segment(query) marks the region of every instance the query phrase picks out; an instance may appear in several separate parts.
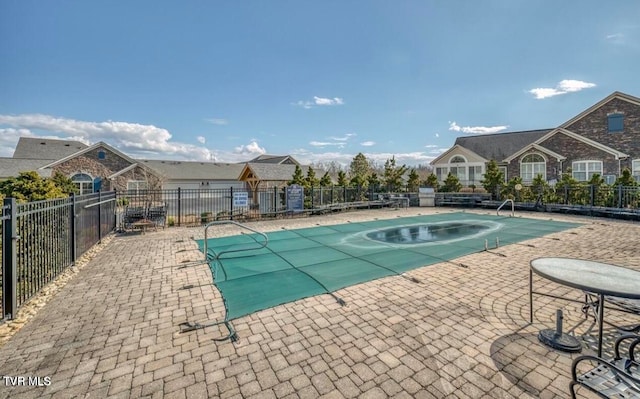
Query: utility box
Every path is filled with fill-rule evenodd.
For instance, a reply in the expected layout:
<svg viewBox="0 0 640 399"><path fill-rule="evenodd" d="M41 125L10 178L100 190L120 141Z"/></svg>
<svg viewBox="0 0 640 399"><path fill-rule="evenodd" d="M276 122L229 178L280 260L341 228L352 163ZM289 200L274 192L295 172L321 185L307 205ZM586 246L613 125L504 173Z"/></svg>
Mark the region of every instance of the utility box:
<svg viewBox="0 0 640 399"><path fill-rule="evenodd" d="M419 188L419 206L422 207L434 207L435 205L435 190L432 188L429 187L425 188Z"/></svg>

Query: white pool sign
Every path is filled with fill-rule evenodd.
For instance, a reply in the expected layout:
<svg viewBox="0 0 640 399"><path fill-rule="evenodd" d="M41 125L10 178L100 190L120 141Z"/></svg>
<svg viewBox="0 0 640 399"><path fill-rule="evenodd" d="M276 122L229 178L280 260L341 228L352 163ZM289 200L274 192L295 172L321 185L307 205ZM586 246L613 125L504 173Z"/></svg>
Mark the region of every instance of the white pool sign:
<svg viewBox="0 0 640 399"><path fill-rule="evenodd" d="M236 207L246 207L249 205L248 202L248 192L244 191L240 191L238 192L234 192L233 195L233 206Z"/></svg>

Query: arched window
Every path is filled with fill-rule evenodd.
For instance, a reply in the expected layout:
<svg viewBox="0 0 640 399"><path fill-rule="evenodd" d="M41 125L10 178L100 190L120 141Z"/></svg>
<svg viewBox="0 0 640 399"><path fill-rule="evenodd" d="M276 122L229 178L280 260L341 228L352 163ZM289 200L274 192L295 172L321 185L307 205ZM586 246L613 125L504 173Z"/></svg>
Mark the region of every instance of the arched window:
<svg viewBox="0 0 640 399"><path fill-rule="evenodd" d="M85 173L77 173L71 177L72 182L75 184L78 189L78 194L85 194L93 192L93 178L89 175Z"/></svg>
<svg viewBox="0 0 640 399"><path fill-rule="evenodd" d="M449 168L449 172L453 175L458 177L461 182L466 185L467 183L467 166L452 166ZM463 164L467 162L463 156L457 155L450 158L450 164Z"/></svg>
<svg viewBox="0 0 640 399"><path fill-rule="evenodd" d="M542 155L533 153L535 154L529 154L523 157L521 161L520 174L523 182L531 182L538 174L543 176L541 177L546 180L546 160Z"/></svg>

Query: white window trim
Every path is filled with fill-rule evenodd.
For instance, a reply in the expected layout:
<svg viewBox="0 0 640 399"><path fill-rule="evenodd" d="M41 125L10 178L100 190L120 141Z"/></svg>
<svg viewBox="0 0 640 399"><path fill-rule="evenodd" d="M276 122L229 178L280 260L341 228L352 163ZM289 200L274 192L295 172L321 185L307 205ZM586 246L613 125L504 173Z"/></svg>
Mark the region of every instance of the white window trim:
<svg viewBox="0 0 640 399"><path fill-rule="evenodd" d="M508 167L506 166L498 166L498 170L503 172L503 177L504 183L507 183L508 181Z"/></svg>
<svg viewBox="0 0 640 399"><path fill-rule="evenodd" d="M631 171L633 176L637 176L640 175L640 159L634 159L633 161L632 159L632 164Z"/></svg>
<svg viewBox="0 0 640 399"><path fill-rule="evenodd" d="M451 171L452 166L456 168L461 167L465 168L465 178L461 179L461 183L465 184L474 184L478 185L483 178L486 171L486 165L482 162L466 162L464 163L460 162L458 163L454 163L438 164L434 165L434 173L438 171L436 168L442 168L444 173L442 174L442 178L438 181L443 182ZM479 167L481 168L481 172L475 174L475 180L472 182L468 180L469 176L469 167ZM455 155L450 158L451 159L457 156L459 156L465 159L467 159L463 156L459 155Z"/></svg>
<svg viewBox="0 0 640 399"><path fill-rule="evenodd" d="M520 160L520 176L524 182L532 182L538 174L542 174L544 180L546 181L546 169L548 160L542 153L532 152L533 153L528 153L522 156ZM535 173L531 179L525 179L523 175L523 164L532 165L543 165L543 173ZM531 155L538 155L543 158L543 162L523 162L524 158Z"/></svg>
<svg viewBox="0 0 640 399"><path fill-rule="evenodd" d="M581 160L579 161L573 161L572 164L572 177L578 180L579 181L589 181L591 177L590 178L589 173L594 174L592 173L597 173L601 176L603 176L603 161L599 160ZM585 171L584 171L586 178L585 180L581 180L576 178L575 176L576 170L576 164L586 164L587 166ZM588 168L588 164L590 163L597 163L601 166L600 167L599 171L589 171ZM577 173L584 173L581 171Z"/></svg>
<svg viewBox="0 0 640 399"><path fill-rule="evenodd" d="M148 181L144 180L128 180L127 183L127 191L131 194L138 194L142 191L145 191L149 189L149 186ZM143 187L142 188L139 186L143 185ZM131 187L134 185L135 183L135 187Z"/></svg>
<svg viewBox="0 0 640 399"><path fill-rule="evenodd" d="M73 183L78 189L79 195L88 194L93 193L94 183L94 178L89 173L82 171L72 174L70 177ZM78 175L84 175L88 176L90 180L84 180L74 181L73 178ZM85 185L90 185L90 188L84 189Z"/></svg>
<svg viewBox="0 0 640 399"><path fill-rule="evenodd" d="M449 160L449 164L467 164L468 162L467 158L462 155L456 154L458 155L453 155ZM463 159L463 162L453 162L453 159L459 157Z"/></svg>

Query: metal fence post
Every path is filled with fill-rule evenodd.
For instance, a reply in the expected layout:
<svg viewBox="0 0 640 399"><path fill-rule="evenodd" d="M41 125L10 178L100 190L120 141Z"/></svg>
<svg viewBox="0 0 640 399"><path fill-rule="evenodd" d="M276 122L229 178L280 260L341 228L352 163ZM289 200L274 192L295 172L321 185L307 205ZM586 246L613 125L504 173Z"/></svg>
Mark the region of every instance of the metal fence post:
<svg viewBox="0 0 640 399"><path fill-rule="evenodd" d="M102 204L101 206L102 199L102 192L98 190L98 239L98 243L100 243L102 238Z"/></svg>
<svg viewBox="0 0 640 399"><path fill-rule="evenodd" d="M229 195L230 201L230 220L233 220L233 186L231 186L230 189L230 197Z"/></svg>
<svg viewBox="0 0 640 399"><path fill-rule="evenodd" d="M75 266L77 250L76 225L76 199L75 194L72 193L70 196L71 197L70 212L70 232L71 240L70 244L71 260L71 266Z"/></svg>
<svg viewBox="0 0 640 399"><path fill-rule="evenodd" d="M618 185L618 208L622 208L623 199L622 198L623 191L622 188L622 184Z"/></svg>
<svg viewBox="0 0 640 399"><path fill-rule="evenodd" d="M181 189L182 188L178 187L177 192L177 222L178 226L181 226Z"/></svg>
<svg viewBox="0 0 640 399"><path fill-rule="evenodd" d="M15 317L17 310L17 267L16 241L20 238L17 234L17 211L15 198L4 198L4 208L2 213L3 219L2 252L2 319L6 318L11 319Z"/></svg>

